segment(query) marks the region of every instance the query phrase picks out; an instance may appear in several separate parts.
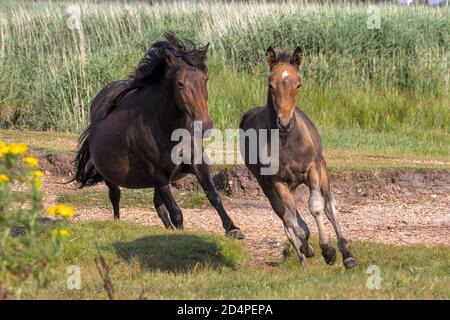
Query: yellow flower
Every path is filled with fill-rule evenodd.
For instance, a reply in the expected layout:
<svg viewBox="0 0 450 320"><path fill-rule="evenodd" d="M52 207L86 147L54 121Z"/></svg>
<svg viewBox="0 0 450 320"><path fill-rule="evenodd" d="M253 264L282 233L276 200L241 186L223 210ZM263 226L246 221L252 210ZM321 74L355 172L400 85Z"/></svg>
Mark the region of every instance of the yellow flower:
<svg viewBox="0 0 450 320"><path fill-rule="evenodd" d="M33 157L25 157L23 160L24 164L25 164L31 168L37 167L39 164L39 162L37 158Z"/></svg>
<svg viewBox="0 0 450 320"><path fill-rule="evenodd" d="M70 235L69 231L65 229L61 229L59 232L60 236L64 238L69 236Z"/></svg>
<svg viewBox="0 0 450 320"><path fill-rule="evenodd" d="M32 173L32 177L33 181L32 181L34 185L36 188L40 188L42 185L42 181L41 179L44 175L42 171L40 170L34 170Z"/></svg>
<svg viewBox="0 0 450 320"><path fill-rule="evenodd" d="M5 142L0 140L0 159L7 155L9 151L9 147Z"/></svg>
<svg viewBox="0 0 450 320"><path fill-rule="evenodd" d="M8 176L4 174L0 174L0 184L5 183L9 181L9 177Z"/></svg>
<svg viewBox="0 0 450 320"><path fill-rule="evenodd" d="M36 181L33 181L33 185L34 184L36 188L38 188L42 187L42 181L38 180L34 180Z"/></svg>
<svg viewBox="0 0 450 320"><path fill-rule="evenodd" d="M36 179L44 177L44 175L42 171L40 170L36 170L32 172L32 178Z"/></svg>
<svg viewBox="0 0 450 320"><path fill-rule="evenodd" d="M52 235L55 236L59 235L60 236L63 238L68 237L70 234L68 230L66 229L59 229L61 230L56 229L52 229L51 232Z"/></svg>
<svg viewBox="0 0 450 320"><path fill-rule="evenodd" d="M47 212L48 215L58 215L62 217L68 218L72 218L74 215L74 207L72 206L68 206L61 204L57 205L55 205L48 209Z"/></svg>
<svg viewBox="0 0 450 320"><path fill-rule="evenodd" d="M9 148L8 153L15 156L22 155L26 154L28 152L28 148L26 144L20 143L16 144L14 143L15 144L10 144L8 148Z"/></svg>
<svg viewBox="0 0 450 320"><path fill-rule="evenodd" d="M74 208L75 207L71 206L60 205L59 214L62 217L68 218L72 218L74 215Z"/></svg>

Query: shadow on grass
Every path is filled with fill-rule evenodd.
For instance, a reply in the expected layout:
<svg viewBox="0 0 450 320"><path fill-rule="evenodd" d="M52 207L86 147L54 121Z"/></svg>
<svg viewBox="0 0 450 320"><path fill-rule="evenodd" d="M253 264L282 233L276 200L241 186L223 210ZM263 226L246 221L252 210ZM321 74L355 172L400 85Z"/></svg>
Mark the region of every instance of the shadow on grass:
<svg viewBox="0 0 450 320"><path fill-rule="evenodd" d="M119 257L129 262L137 259L141 267L150 271L168 271L178 273L183 273L188 272L198 267L207 266L211 269L219 269L223 267L235 268L235 263L223 256L221 249L215 241L207 238L194 235L182 234L171 234L167 235L155 235L142 238L128 242L117 242L112 245Z"/></svg>

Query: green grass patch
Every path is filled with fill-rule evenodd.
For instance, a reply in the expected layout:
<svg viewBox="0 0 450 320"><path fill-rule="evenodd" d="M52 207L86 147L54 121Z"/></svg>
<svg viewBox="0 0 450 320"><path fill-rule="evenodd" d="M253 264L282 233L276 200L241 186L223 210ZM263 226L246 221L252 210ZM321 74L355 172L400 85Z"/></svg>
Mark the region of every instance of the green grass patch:
<svg viewBox="0 0 450 320"><path fill-rule="evenodd" d="M450 299L450 248L442 246L427 247L421 246L396 246L359 242L352 243L353 251L360 261L360 265L350 270L345 270L339 256L336 265L326 266L319 252L309 262L309 268L305 270L300 268L296 257L289 258L277 267L249 266L246 258L253 253L246 253L243 242L227 238L221 235L203 232L170 231L117 221L108 221L71 225L71 234L65 246L63 255L57 269L55 282L48 288L36 294L33 288L27 283L16 289L16 297L25 298L89 299L106 298L94 261L97 244L111 269L110 273L118 298L131 299L143 298L154 299L328 299L336 298L347 299L361 298L366 299ZM82 285L81 290L70 290L66 289L67 267L73 265L80 266ZM379 266L381 279L380 289L370 290L366 285L371 274L365 273L370 265ZM313 244L318 252L317 239L313 239Z"/></svg>
<svg viewBox="0 0 450 320"><path fill-rule="evenodd" d="M84 189L80 190L74 190L63 192L58 198L57 202L67 204L74 205L75 207L92 208L111 208L111 204L108 195L108 190L88 189ZM128 189L122 188L120 206L122 208L148 208L153 207L153 189ZM205 206L208 201L203 192L198 192L188 191L184 192L180 191L174 191L173 194L176 201L181 208L199 208Z"/></svg>
<svg viewBox="0 0 450 320"><path fill-rule="evenodd" d="M383 19L380 31L367 28L367 5L318 5L299 2L283 4L256 2L207 2L158 4L109 2L94 3L87 1L80 2L82 30L70 30L67 26L68 15L66 4L55 2L5 2L0 8L0 83L0 127L81 132L88 122L90 102L99 90L112 80L123 79L132 71L144 54L144 48L163 37L164 32L171 30L183 38L189 38L199 45L212 43L207 62L209 69L209 108L216 127L223 129L237 127L242 114L250 108L264 103L267 96L267 70L264 53L267 46L292 48L300 44L304 50L303 85L299 95L299 104L318 126L339 131L343 129L358 129L403 135L407 132L421 132L434 131L442 136L450 133L450 102L448 93L450 21L446 7L379 5Z"/></svg>

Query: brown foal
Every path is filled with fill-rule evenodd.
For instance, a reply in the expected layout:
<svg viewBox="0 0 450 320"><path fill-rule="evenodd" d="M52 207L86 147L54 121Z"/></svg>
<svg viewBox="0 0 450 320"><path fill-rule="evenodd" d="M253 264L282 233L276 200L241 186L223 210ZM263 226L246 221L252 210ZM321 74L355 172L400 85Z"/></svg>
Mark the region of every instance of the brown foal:
<svg viewBox="0 0 450 320"><path fill-rule="evenodd" d="M333 264L336 259L336 250L330 245L330 241L324 225L324 215L328 218L333 226L337 236L338 246L343 256L343 263L346 268L351 268L357 265L357 261L351 252L349 244L342 232L337 219L338 214L335 201L331 193L329 179L325 161L322 152L321 138L315 126L305 113L295 106L297 93L302 84L299 69L303 62L303 55L299 46L292 52L280 49L273 50L270 46L266 52L267 61L270 67L269 85L267 101L265 106L252 109L245 114L241 121L240 128L244 130L279 129L279 146L278 171L269 175L261 175L261 169L264 165L259 160L254 163L250 163L248 152L251 146L247 140L243 142L243 155L246 165L256 178L263 191L268 198L274 211L283 221L286 234L296 251L302 265L306 267L306 257L312 257L314 252L309 240L310 233L307 225L298 213L293 194L300 184L306 184L310 189L309 204L309 209L316 221L318 227L321 251L326 263Z"/></svg>

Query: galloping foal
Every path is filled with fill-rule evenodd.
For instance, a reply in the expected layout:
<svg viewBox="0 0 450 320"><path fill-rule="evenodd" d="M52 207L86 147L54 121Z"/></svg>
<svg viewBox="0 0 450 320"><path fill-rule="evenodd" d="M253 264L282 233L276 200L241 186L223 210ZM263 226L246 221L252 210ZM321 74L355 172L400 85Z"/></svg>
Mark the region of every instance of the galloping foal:
<svg viewBox="0 0 450 320"><path fill-rule="evenodd" d="M244 141L242 152L246 165L255 177L263 191L268 198L274 211L283 221L286 234L298 254L302 266L306 266L306 258L315 255L309 240L310 233L308 227L297 211L293 195L298 186L303 183L307 185L310 191L309 202L309 209L316 221L318 228L322 253L326 263L333 264L336 259L336 250L329 244L329 238L324 226L324 216L326 215L332 224L337 235L339 249L343 256L343 263L346 268L352 268L358 264L350 249L349 245L340 228L337 218L337 211L335 201L330 191L330 185L325 161L322 152L321 138L314 125L304 112L295 107L296 96L302 82L298 71L303 62L303 55L301 50L298 46L292 53L286 50L269 47L266 52L266 58L270 68L269 85L266 105L249 110L243 117L239 127L244 130L253 129L279 130L279 148L278 171L269 175L261 175L261 169L263 165L260 160L254 161L249 161L249 154L250 145L248 141Z"/></svg>

